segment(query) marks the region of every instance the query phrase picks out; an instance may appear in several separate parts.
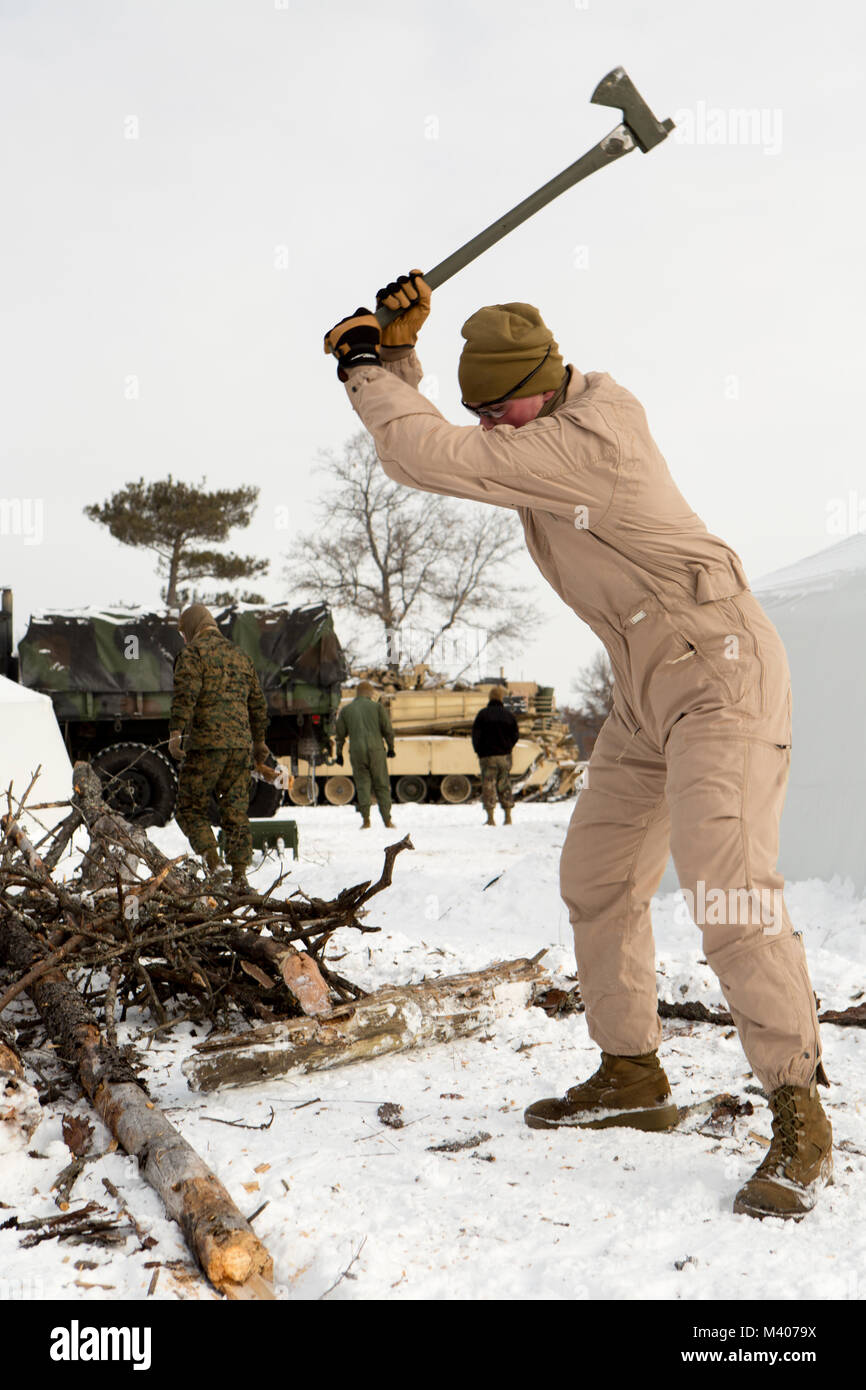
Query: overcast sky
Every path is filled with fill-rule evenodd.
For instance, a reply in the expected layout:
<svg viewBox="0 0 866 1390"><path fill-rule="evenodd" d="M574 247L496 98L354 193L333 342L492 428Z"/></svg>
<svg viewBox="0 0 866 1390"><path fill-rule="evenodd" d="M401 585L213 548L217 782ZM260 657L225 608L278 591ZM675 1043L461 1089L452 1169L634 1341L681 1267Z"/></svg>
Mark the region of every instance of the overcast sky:
<svg viewBox="0 0 866 1390"><path fill-rule="evenodd" d="M152 558L119 546L80 509L139 475L261 486L256 522L235 544L273 558L268 597L292 601L279 576L293 533L278 528L288 505L300 532L311 525L320 478L311 470L319 448L338 446L358 425L320 345L324 331L403 269L433 264L583 152L617 123L616 112L588 104L598 79L622 63L659 118L675 118L678 132L647 157L637 152L568 193L436 293L419 348L446 417L467 424L455 383L461 324L479 305L518 299L538 304L568 360L584 371L605 370L638 395L680 488L710 528L739 551L753 579L866 526L866 481L860 403L864 365L863 130L864 15L860 4L729 0L725 5L625 0L434 0L0 0L0 102L2 106L2 497L26 504L3 523L1 581L14 587L18 625L37 607L159 601ZM512 675L556 685L560 699L597 645L591 633L548 591L527 560L526 575L549 620L509 668Z"/></svg>

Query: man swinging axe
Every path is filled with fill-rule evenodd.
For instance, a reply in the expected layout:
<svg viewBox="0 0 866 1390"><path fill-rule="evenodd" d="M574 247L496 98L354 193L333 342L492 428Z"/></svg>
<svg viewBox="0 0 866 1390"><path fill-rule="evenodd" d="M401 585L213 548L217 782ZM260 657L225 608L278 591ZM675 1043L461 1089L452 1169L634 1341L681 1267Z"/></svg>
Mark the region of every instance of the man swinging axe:
<svg viewBox="0 0 866 1390"><path fill-rule="evenodd" d="M431 303L429 277L413 270L378 292L379 317L361 308L327 332L325 348L336 356L349 401L369 430L387 476L409 487L516 509L529 551L547 581L605 644L615 676L613 708L595 745L561 855L561 891L570 915L588 1030L603 1054L596 1073L558 1098L539 1100L524 1113L528 1126L665 1130L677 1125L678 1112L656 1051L661 1041L650 908L671 850L681 886L703 933L703 949L721 984L750 1065L768 1095L774 1136L762 1164L735 1196L734 1212L799 1219L814 1206L820 1188L832 1180L831 1129L815 1088L824 1077L815 1003L802 941L791 927L775 862L791 749L790 678L782 641L752 594L738 556L697 517L676 487L635 397L608 375L567 366L537 307L521 302L483 306L465 322L458 374L464 404L481 428L452 426L417 388L422 374L414 345ZM599 99L609 101L618 81L626 97L626 128L634 115L646 149L652 116L618 69Z"/></svg>

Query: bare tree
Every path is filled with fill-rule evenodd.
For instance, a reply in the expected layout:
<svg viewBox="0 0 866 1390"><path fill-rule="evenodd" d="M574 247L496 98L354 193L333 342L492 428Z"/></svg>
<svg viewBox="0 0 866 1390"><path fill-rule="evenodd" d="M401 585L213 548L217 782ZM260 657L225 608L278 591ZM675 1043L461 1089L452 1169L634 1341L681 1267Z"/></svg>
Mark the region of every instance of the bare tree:
<svg viewBox="0 0 866 1390"><path fill-rule="evenodd" d="M426 589L438 552L439 541L446 527L443 499L424 495L420 506L414 495L387 478L380 466L369 435L361 431L346 442L341 456L329 451L323 455L323 465L330 475L331 486L320 508L321 519L314 533L300 541L298 558L290 561L287 573L295 589L366 618L377 618L388 632L402 625Z"/></svg>
<svg viewBox="0 0 866 1390"><path fill-rule="evenodd" d="M584 757L588 756L602 727L613 706L614 677L606 652L600 650L572 682L572 689L580 698L580 703L560 710Z"/></svg>
<svg viewBox="0 0 866 1390"><path fill-rule="evenodd" d="M597 722L599 729L611 710L613 703L614 678L607 652L599 651L595 655L589 665L582 670L572 682L572 690L582 697L579 712L586 720Z"/></svg>
<svg viewBox="0 0 866 1390"><path fill-rule="evenodd" d="M300 540L298 555L287 567L287 578L296 590L380 623L391 651L395 635L410 621L424 632L424 643L415 658L426 661L443 636L461 625L485 628L488 643L515 644L540 622L538 611L526 598L524 589L509 577L511 561L523 551L522 534L514 516L508 511L458 508L440 496L410 490L390 480L381 468L371 437L362 430L347 441L341 454L325 453L322 460L332 483L321 505L321 520L314 533Z"/></svg>

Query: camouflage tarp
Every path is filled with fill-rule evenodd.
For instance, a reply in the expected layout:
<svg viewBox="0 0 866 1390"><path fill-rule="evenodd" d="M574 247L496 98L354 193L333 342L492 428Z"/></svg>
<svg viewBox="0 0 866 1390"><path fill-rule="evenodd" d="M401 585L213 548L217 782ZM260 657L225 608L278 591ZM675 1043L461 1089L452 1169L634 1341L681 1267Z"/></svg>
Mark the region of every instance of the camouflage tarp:
<svg viewBox="0 0 866 1390"><path fill-rule="evenodd" d="M173 686L173 664L183 642L173 619L139 610L44 614L33 617L19 646L21 684L51 694L62 717L95 716L131 712L167 716L169 699ZM303 608L232 606L215 615L220 629L253 659L271 710L280 713L307 711L325 713L339 704L339 686L346 674L345 662L328 607L320 604ZM135 696L134 702L116 697Z"/></svg>
<svg viewBox="0 0 866 1390"><path fill-rule="evenodd" d="M220 629L251 657L265 690L282 688L293 683L302 683L321 688L341 684L348 674L345 658L334 630L332 615L326 605L315 605L295 610L279 607L265 609L242 606L228 608L215 616Z"/></svg>

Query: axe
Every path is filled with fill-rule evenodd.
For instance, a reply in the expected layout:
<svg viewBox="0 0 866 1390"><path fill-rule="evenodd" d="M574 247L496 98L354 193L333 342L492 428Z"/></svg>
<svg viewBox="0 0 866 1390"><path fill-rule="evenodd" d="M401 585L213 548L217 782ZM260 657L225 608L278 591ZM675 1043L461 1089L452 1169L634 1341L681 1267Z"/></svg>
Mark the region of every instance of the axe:
<svg viewBox="0 0 866 1390"><path fill-rule="evenodd" d="M659 122L638 92L622 67L617 67L599 82L591 98L591 103L620 108L624 121L580 158L462 246L423 276L432 289L436 289L488 249L566 190L596 171L612 163L637 147L645 154L665 139L675 124L670 118ZM397 317L397 312L381 306L376 311L376 318L383 327Z"/></svg>

